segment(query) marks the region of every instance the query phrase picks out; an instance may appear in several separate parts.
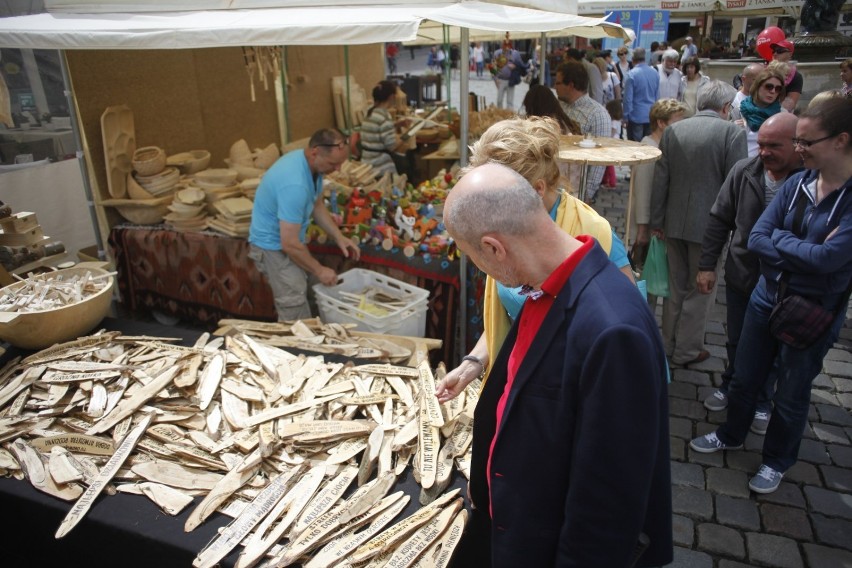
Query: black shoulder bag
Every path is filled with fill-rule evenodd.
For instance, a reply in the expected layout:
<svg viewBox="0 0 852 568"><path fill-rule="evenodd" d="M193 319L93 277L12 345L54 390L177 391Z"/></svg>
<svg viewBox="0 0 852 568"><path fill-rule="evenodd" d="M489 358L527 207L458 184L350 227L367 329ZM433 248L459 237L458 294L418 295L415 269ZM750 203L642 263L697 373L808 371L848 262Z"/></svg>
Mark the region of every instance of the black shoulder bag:
<svg viewBox="0 0 852 568"><path fill-rule="evenodd" d="M771 313L769 320L770 333L778 340L796 349L806 349L818 341L828 330L837 315L835 311L826 309L819 304L796 294L786 295L790 273L785 271L782 275L776 297L776 304ZM792 232L799 237L803 236L801 228L808 199L800 194L793 220ZM852 283L849 284L840 304L840 308L844 310L852 288Z"/></svg>

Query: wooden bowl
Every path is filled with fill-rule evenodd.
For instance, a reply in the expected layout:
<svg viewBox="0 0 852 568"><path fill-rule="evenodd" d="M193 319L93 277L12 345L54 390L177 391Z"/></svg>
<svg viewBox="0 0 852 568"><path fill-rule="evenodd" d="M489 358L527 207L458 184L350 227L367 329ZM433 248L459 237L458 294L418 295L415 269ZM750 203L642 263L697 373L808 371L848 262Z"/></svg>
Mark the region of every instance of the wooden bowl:
<svg viewBox="0 0 852 568"><path fill-rule="evenodd" d="M281 154L277 146L273 143L262 149L257 152L254 158L254 167L266 170L270 168L279 158Z"/></svg>
<svg viewBox="0 0 852 568"><path fill-rule="evenodd" d="M229 151L229 158L234 165L253 166L253 157L247 142L243 139L240 139L232 145Z"/></svg>
<svg viewBox="0 0 852 568"><path fill-rule="evenodd" d="M229 168L237 172L237 181L241 181L254 178L260 178L266 171L266 170L259 168L240 165L232 163L230 159L224 159L225 163L229 166Z"/></svg>
<svg viewBox="0 0 852 568"><path fill-rule="evenodd" d="M161 172L166 166L166 157L165 153L161 148L154 146L149 146L135 150L132 160L133 167L140 176L152 176Z"/></svg>
<svg viewBox="0 0 852 568"><path fill-rule="evenodd" d="M127 192L130 198L139 200L154 199L156 196L149 192L138 183L131 173L128 173L126 182L127 188Z"/></svg>
<svg viewBox="0 0 852 568"><path fill-rule="evenodd" d="M208 168L211 157L210 152L206 150L193 150L181 153L168 157L167 162L168 165L177 167L183 175L191 175Z"/></svg>
<svg viewBox="0 0 852 568"><path fill-rule="evenodd" d="M228 186L234 183L237 179L238 172L232 169L216 168L200 171L195 174L195 179L209 187L215 185Z"/></svg>
<svg viewBox="0 0 852 568"><path fill-rule="evenodd" d="M76 303L48 310L26 313L0 312L0 338L19 348L36 350L48 347L54 344L75 339L91 331L108 313L112 298L112 290L115 278L110 275L108 285L98 292ZM71 268L34 276L31 279L55 278L59 276L81 276L89 272L96 276L109 273L102 268L106 263L81 263ZM25 285L22 281L1 289L0 293L16 290Z"/></svg>
<svg viewBox="0 0 852 568"><path fill-rule="evenodd" d="M203 203L205 200L206 195L202 190L195 187L190 187L183 189L176 192L175 201L181 203L188 205L197 205Z"/></svg>
<svg viewBox="0 0 852 568"><path fill-rule="evenodd" d="M169 211L168 206L173 200L173 195L166 195L155 199L143 200L117 199L104 200L99 203L103 206L114 207L122 217L131 223L145 225L157 224L162 222L163 218Z"/></svg>

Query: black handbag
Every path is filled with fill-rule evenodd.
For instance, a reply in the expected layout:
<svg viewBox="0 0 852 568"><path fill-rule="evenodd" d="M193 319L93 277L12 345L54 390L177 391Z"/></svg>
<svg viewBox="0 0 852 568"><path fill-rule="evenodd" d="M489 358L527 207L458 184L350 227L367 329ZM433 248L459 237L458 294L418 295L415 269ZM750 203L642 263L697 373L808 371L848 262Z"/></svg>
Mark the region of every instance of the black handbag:
<svg viewBox="0 0 852 568"><path fill-rule="evenodd" d="M788 281L790 276L788 272L783 272L776 297L776 304L773 308L769 318L769 330L773 337L790 346L797 349L806 349L815 343L826 334L837 314L835 311L827 309L818 303L796 294L786 295ZM802 223L807 199L801 194L794 215L792 230L795 235L800 236ZM844 309L852 289L851 282L842 298L839 309Z"/></svg>
<svg viewBox="0 0 852 568"><path fill-rule="evenodd" d="M769 328L771 333L775 338L796 349L805 349L811 346L825 334L837 315L818 304L798 295L793 294L785 297L773 308L769 320Z"/></svg>

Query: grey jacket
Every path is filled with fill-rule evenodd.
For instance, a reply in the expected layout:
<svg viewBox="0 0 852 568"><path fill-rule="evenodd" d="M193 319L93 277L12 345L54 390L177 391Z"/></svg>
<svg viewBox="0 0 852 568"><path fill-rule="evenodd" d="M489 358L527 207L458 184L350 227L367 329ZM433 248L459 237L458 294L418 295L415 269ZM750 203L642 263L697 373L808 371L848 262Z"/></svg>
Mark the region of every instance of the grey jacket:
<svg viewBox="0 0 852 568"><path fill-rule="evenodd" d="M728 239L730 232L730 246L725 266L725 280L727 285L745 295L750 294L756 284L760 274L759 258L748 250L747 246L750 232L765 209L765 187L763 163L759 156L738 161L726 179L711 210L709 219L702 243L699 271L713 271Z"/></svg>
<svg viewBox="0 0 852 568"><path fill-rule="evenodd" d="M690 118L676 123L666 128L659 146L663 156L656 162L651 202L651 229L663 229L666 236L701 244L709 219L709 214L724 181L736 162L747 157L746 130L722 119L715 111L703 110Z"/></svg>

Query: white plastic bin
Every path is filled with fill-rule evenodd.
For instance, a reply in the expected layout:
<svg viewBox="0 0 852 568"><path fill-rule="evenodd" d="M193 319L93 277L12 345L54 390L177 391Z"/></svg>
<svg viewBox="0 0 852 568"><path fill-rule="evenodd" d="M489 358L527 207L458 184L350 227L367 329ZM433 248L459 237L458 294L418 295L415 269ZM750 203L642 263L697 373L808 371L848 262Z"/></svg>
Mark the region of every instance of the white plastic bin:
<svg viewBox="0 0 852 568"><path fill-rule="evenodd" d="M418 337L424 337L429 293L423 289L372 271L356 268L339 275L338 284L331 286L319 284L313 286L321 318L324 322L335 323L355 323L357 329L361 331ZM372 287L389 296L396 297L403 301L401 307L390 311L385 315L378 316L363 310L343 299L341 292L357 294Z"/></svg>

